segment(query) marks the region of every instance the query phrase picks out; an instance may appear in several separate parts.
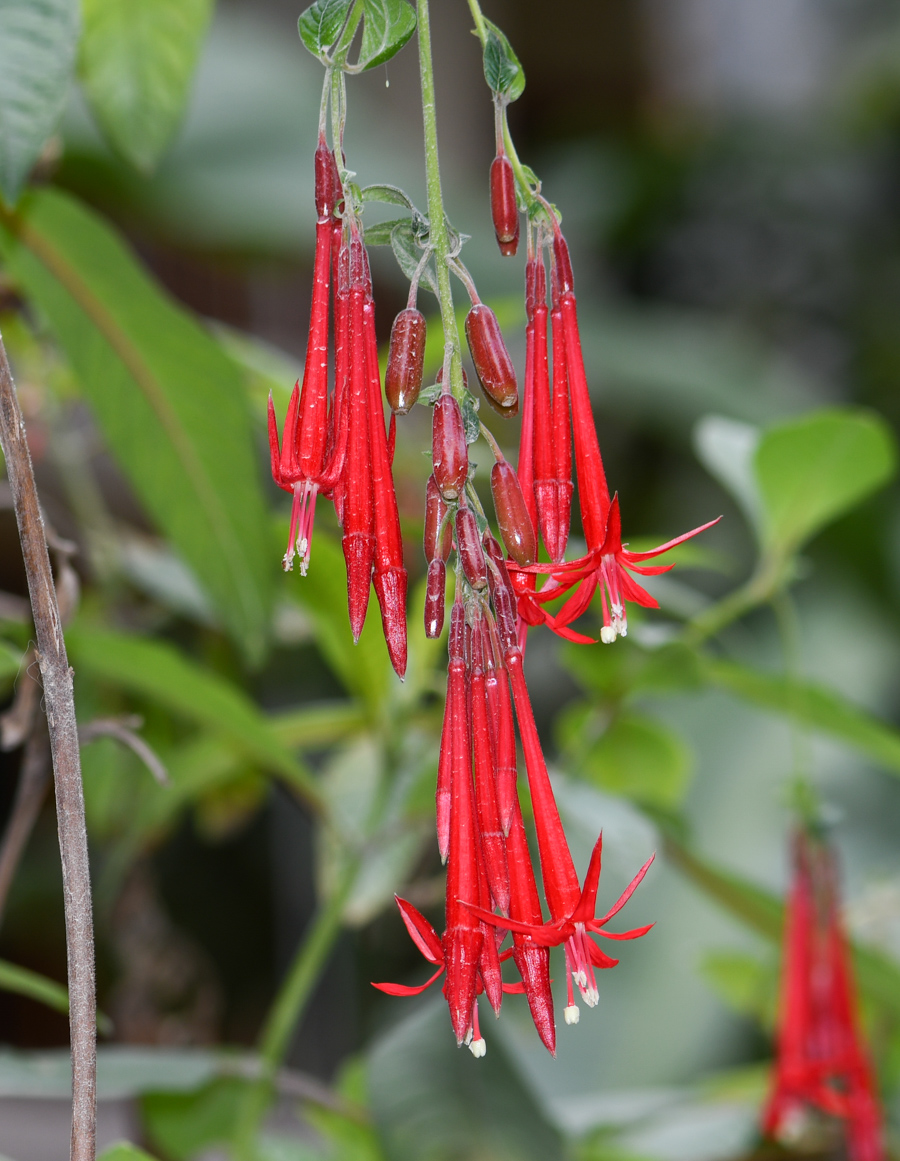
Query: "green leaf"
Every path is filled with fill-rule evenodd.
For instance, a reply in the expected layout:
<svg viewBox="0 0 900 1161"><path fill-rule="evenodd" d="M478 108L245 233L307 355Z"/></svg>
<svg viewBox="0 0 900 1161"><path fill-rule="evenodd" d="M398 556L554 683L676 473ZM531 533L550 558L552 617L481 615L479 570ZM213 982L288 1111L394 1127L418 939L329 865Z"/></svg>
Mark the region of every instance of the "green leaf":
<svg viewBox="0 0 900 1161"><path fill-rule="evenodd" d="M252 659L261 656L268 632L273 571L257 456L240 372L207 333L150 281L116 235L99 217L59 191L45 190L31 196L17 215L0 215L0 251L7 261L7 273L41 308L69 358L112 452L145 506L209 594L225 624Z"/></svg>
<svg viewBox="0 0 900 1161"><path fill-rule="evenodd" d="M384 222L365 225L364 231L364 241L367 246L392 245L392 233L396 227L405 223L407 219L392 219Z"/></svg>
<svg viewBox="0 0 900 1161"><path fill-rule="evenodd" d="M812 683L792 680L782 675L766 673L726 660L709 660L704 663L704 674L711 683L757 706L795 719L857 750L888 771L900 775L900 732L848 701L835 691Z"/></svg>
<svg viewBox="0 0 900 1161"><path fill-rule="evenodd" d="M57 1011L67 1014L69 1010L68 993L66 987L37 973L0 959L0 989L29 997Z"/></svg>
<svg viewBox="0 0 900 1161"><path fill-rule="evenodd" d="M74 66L79 32L79 0L0 0L0 191L10 205L15 203L30 172L63 111Z"/></svg>
<svg viewBox="0 0 900 1161"><path fill-rule="evenodd" d="M520 1161L544 1161L565 1156L563 1143L505 1053L501 1036L491 1035L486 1056L474 1066L468 1052L459 1050L449 1029L445 1001L438 995L378 1039L368 1055L368 1084L374 1117L390 1161L454 1161L461 1158L491 1158ZM428 978L421 971L417 978Z"/></svg>
<svg viewBox="0 0 900 1161"><path fill-rule="evenodd" d="M886 422L873 413L847 407L819 411L771 429L764 434L755 455L754 466L763 504L764 544L771 550L786 555L794 551L819 530L883 485L893 475L896 464L895 443Z"/></svg>
<svg viewBox="0 0 900 1161"><path fill-rule="evenodd" d="M148 173L155 167L181 121L195 69L213 7L213 0L83 0L84 29L80 47L79 74L90 106L105 135L117 151L142 172Z"/></svg>
<svg viewBox="0 0 900 1161"><path fill-rule="evenodd" d="M673 642L656 649L644 649L631 639L617 642L615 648L586 648L582 646L565 645L562 655L566 666L586 689L602 698L618 700L636 693L664 693L698 689L705 683L697 653L681 643Z"/></svg>
<svg viewBox="0 0 900 1161"><path fill-rule="evenodd" d="M695 427L693 435L696 453L702 464L735 499L752 527L758 531L762 521L762 502L754 468L754 460L762 435L761 428L720 416L713 415L702 418Z"/></svg>
<svg viewBox="0 0 900 1161"><path fill-rule="evenodd" d="M651 719L633 714L623 714L616 718L586 753L581 768L572 770L605 791L626 797L646 805L670 809L681 804L689 781L690 755L683 741L675 734Z"/></svg>
<svg viewBox="0 0 900 1161"><path fill-rule="evenodd" d="M148 1093L141 1100L142 1119L150 1142L175 1161L187 1161L205 1148L227 1141L231 1136L246 1083L238 1078L218 1078L194 1092L170 1092Z"/></svg>
<svg viewBox="0 0 900 1161"><path fill-rule="evenodd" d="M411 210L415 210L415 206L407 194L399 187L388 184L378 184L365 187L361 190L361 201L366 202L372 202L396 205Z"/></svg>
<svg viewBox="0 0 900 1161"><path fill-rule="evenodd" d="M94 679L114 684L166 707L178 716L225 734L239 744L245 753L270 770L279 774L313 802L318 801L318 789L308 773L279 741L271 725L242 692L215 674L200 668L168 644L75 624L65 634L70 655L77 672L81 667Z"/></svg>
<svg viewBox="0 0 900 1161"><path fill-rule="evenodd" d="M363 0L364 24L359 58L353 71L370 69L387 61L403 48L415 31L417 20L414 8L405 0Z"/></svg>
<svg viewBox="0 0 900 1161"><path fill-rule="evenodd" d="M483 63L485 78L491 90L509 102L517 100L525 89L525 74L520 62L504 33L491 21L484 19L486 34L483 50Z"/></svg>
<svg viewBox="0 0 900 1161"><path fill-rule="evenodd" d="M396 225L391 235L391 245L396 259L406 277L411 281L414 277L423 253L417 241L411 222L404 220ZM438 290L436 277L430 265L427 263L420 277L420 286L425 286L438 296Z"/></svg>
<svg viewBox="0 0 900 1161"><path fill-rule="evenodd" d="M126 1141L121 1141L111 1146L98 1156L97 1161L155 1161L151 1154Z"/></svg>
<svg viewBox="0 0 900 1161"><path fill-rule="evenodd" d="M343 27L352 4L354 0L318 0L302 13L298 21L298 30L303 43L310 52L321 60L325 58L327 52L338 38Z"/></svg>
<svg viewBox="0 0 900 1161"><path fill-rule="evenodd" d="M479 439L481 432L481 426L478 413L480 400L471 395L467 395L461 408L464 424L465 438L467 445L473 444Z"/></svg>

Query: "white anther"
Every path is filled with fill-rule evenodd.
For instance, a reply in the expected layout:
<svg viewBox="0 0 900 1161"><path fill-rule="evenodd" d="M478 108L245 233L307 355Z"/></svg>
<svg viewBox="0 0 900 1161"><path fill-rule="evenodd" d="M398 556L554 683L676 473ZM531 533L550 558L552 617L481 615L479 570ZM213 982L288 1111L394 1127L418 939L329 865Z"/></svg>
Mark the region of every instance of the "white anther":
<svg viewBox="0 0 900 1161"><path fill-rule="evenodd" d="M617 634L614 627L605 625L601 628L600 635L601 642L605 644L612 644L616 639Z"/></svg>
<svg viewBox="0 0 900 1161"><path fill-rule="evenodd" d="M472 1054L476 1058L480 1058L485 1056L486 1052L486 1043L483 1038L472 1040L468 1046Z"/></svg>
<svg viewBox="0 0 900 1161"><path fill-rule="evenodd" d="M567 1025L574 1025L579 1023L580 1015L580 1010L577 1005L573 1004L568 1006L564 1010L564 1018Z"/></svg>

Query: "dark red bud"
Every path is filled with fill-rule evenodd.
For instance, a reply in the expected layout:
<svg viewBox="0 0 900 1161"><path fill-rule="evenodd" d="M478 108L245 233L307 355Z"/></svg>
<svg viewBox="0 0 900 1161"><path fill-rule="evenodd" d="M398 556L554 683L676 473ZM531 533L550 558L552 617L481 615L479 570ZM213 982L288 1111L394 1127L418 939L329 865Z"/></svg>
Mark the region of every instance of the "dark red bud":
<svg viewBox="0 0 900 1161"><path fill-rule="evenodd" d="M491 206L493 224L498 243L504 257L516 254L519 235L519 219L516 199L515 176L511 163L505 155L497 155L492 164L490 174Z"/></svg>
<svg viewBox="0 0 900 1161"><path fill-rule="evenodd" d="M498 321L493 310L482 302L472 307L466 318L466 332L470 353L485 395L506 416L516 415L518 408L518 392L515 370L503 340Z"/></svg>
<svg viewBox="0 0 900 1161"><path fill-rule="evenodd" d="M438 558L430 562L427 574L424 617L426 638L435 639L439 637L443 628L446 598L445 592L446 584L446 568L444 562Z"/></svg>
<svg viewBox="0 0 900 1161"><path fill-rule="evenodd" d="M385 377L385 394L392 411L405 415L417 401L422 385L425 347L426 321L424 315L415 308L407 308L399 313L394 320L391 335L388 362Z"/></svg>
<svg viewBox="0 0 900 1161"><path fill-rule="evenodd" d="M456 532L457 550L464 575L470 586L477 591L483 590L488 584L487 569L475 515L467 508L460 507L457 511L455 524Z"/></svg>
<svg viewBox="0 0 900 1161"><path fill-rule="evenodd" d="M468 460L464 424L460 406L450 393L443 393L435 403L433 411L432 448L434 478L443 498L449 501L457 501L464 489L468 472Z"/></svg>
<svg viewBox="0 0 900 1161"><path fill-rule="evenodd" d="M441 496L440 491L432 474L428 480L426 487L426 503L424 533L424 548L426 559L429 563L439 558L444 562L448 559L452 544L452 532L450 519L445 520L448 509ZM439 532L443 522L443 533ZM438 545L438 534L442 537Z"/></svg>
<svg viewBox="0 0 900 1161"><path fill-rule="evenodd" d="M488 578L493 606L504 652L517 642L517 598L511 583L501 547L487 528L482 541L484 552L488 562Z"/></svg>
<svg viewBox="0 0 900 1161"><path fill-rule="evenodd" d="M535 532L526 506L524 496L516 472L506 460L500 460L494 464L491 474L492 495L503 542L510 556L520 565L527 566L535 563L537 552Z"/></svg>

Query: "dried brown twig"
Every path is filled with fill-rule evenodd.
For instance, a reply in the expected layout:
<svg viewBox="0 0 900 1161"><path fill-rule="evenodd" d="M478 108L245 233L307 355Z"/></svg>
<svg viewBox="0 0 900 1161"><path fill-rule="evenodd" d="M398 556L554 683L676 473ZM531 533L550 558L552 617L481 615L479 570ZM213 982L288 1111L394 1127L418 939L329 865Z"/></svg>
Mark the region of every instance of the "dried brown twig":
<svg viewBox="0 0 900 1161"><path fill-rule="evenodd" d="M0 442L5 456L27 576L37 643L36 654L42 681L54 775L65 906L73 1086L71 1161L94 1161L96 1140L96 1009L93 928L87 838L72 677L67 658L60 615L24 424L5 350L0 337Z"/></svg>

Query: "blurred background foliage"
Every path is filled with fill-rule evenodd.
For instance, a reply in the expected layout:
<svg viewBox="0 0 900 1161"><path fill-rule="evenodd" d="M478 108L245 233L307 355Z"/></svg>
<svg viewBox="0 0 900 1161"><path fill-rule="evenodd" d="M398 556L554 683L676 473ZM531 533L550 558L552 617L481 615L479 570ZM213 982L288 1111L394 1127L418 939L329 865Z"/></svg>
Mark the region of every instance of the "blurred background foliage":
<svg viewBox="0 0 900 1161"><path fill-rule="evenodd" d="M280 574L287 500L267 481L263 413L270 388L281 413L302 366L313 254L312 161L322 71L295 35L297 8L284 0L154 1L159 41L144 70L124 50L112 0L85 3L78 76L25 200L0 217L0 325L14 364L45 510L57 534L73 543L82 593L67 635L76 681L97 914L100 1006L107 1019L100 1077L101 1110L126 1101L132 1139L166 1161L219 1156L243 1105L267 1011L305 933L323 930L322 968L288 1053L258 1156L275 1159L535 1158L709 1160L753 1153L774 1017L792 783L803 775L827 806L840 852L866 1018L888 1113L900 1114L900 663L900 520L891 431L900 421L900 19L889 0L575 0L551 11L537 0L494 0L485 11L511 38L528 81L509 118L518 148L562 212L577 272L583 337L602 448L633 547L649 547L721 513L725 519L649 586L663 605L612 647L565 647L541 630L528 643L528 677L578 867L604 829L604 897L612 900L654 847L661 853L627 918L657 925L601 983L601 1004L547 1056L513 997L480 1063L455 1050L440 997L392 1001L369 988L373 978L420 982L423 968L391 902L399 890L440 925L443 884L431 828L444 655L421 635L421 528L429 418L423 408L401 422L395 468L412 587L409 677L396 682L373 616L357 648L350 641L335 522L321 510L309 577ZM45 803L9 893L0 936L0 1093L5 1111L64 1092L65 950L52 804ZM519 369L524 359L521 261L501 261L492 243L486 178L493 151L491 107L465 3L434 4L440 151L450 218L474 238L464 254L484 298L498 306ZM425 205L415 46L351 83L346 156L362 182L393 181ZM27 672L30 626L9 494L0 492L0 698L13 709ZM380 337L407 297L405 281L385 249L372 252ZM11 813L22 750L0 753L0 811ZM166 770L167 785L104 722L138 734ZM14 1156L42 1158L33 1133ZM511 452L518 432L492 427ZM724 597L741 619L719 621Z"/></svg>

